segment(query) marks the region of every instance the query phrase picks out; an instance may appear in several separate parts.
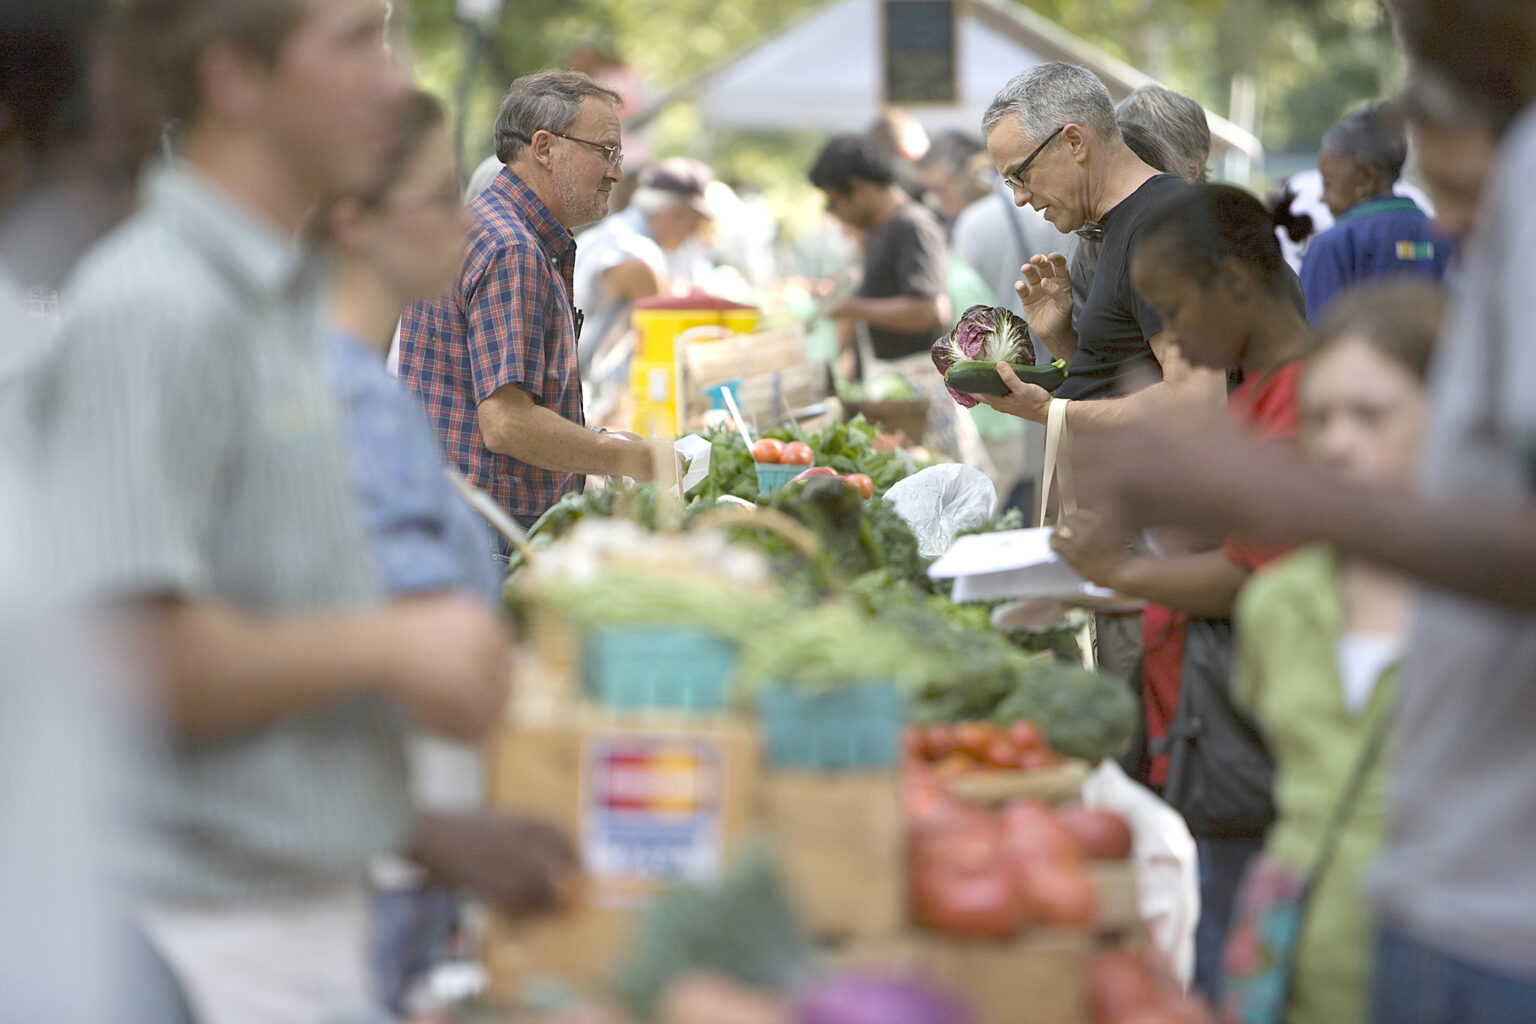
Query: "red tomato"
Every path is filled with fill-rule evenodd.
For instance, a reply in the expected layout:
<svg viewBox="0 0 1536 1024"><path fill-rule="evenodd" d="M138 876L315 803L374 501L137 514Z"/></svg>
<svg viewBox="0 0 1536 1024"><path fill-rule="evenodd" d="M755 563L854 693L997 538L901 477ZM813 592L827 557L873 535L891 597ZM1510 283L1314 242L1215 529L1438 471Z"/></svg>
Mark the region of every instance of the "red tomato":
<svg viewBox="0 0 1536 1024"><path fill-rule="evenodd" d="M813 461L813 453L809 446L803 442L793 441L785 445L780 461L782 464L811 465Z"/></svg>
<svg viewBox="0 0 1536 1024"><path fill-rule="evenodd" d="M988 765L998 768L1007 769L1016 769L1020 768L1021 749L1012 739L1006 736L999 735L994 737L988 745L985 754L985 760Z"/></svg>
<svg viewBox="0 0 1536 1024"><path fill-rule="evenodd" d="M982 814L978 823L957 825L941 833L935 832L914 844L911 869L911 896L915 916L919 924L956 936L1004 938L1014 935L1024 920L1018 875L1001 856L995 823Z"/></svg>
<svg viewBox="0 0 1536 1024"><path fill-rule="evenodd" d="M1082 852L1072 834L1059 819L1053 809L1044 803L1028 800L1016 800L1008 805L1002 813L1005 846L1011 859L1017 862L1041 861L1075 863L1082 859Z"/></svg>
<svg viewBox="0 0 1536 1024"><path fill-rule="evenodd" d="M1061 809L1058 816L1064 827L1072 834L1085 855L1090 859L1120 859L1130 856L1133 840L1130 828L1121 817L1107 810L1074 806Z"/></svg>
<svg viewBox="0 0 1536 1024"><path fill-rule="evenodd" d="M1018 746L1023 749L1044 749L1047 745L1045 735L1038 725L1028 719L1020 719L1008 727L1009 735Z"/></svg>
<svg viewBox="0 0 1536 1024"><path fill-rule="evenodd" d="M777 439L769 438L762 438L753 444L751 451L754 461L767 464L777 464L781 462L786 448L785 443Z"/></svg>
<svg viewBox="0 0 1536 1024"><path fill-rule="evenodd" d="M957 746L978 759L984 758L990 745L997 734L993 727L984 722L976 721L959 722L955 727L955 735Z"/></svg>
<svg viewBox="0 0 1536 1024"><path fill-rule="evenodd" d="M1081 928L1092 927L1097 917L1097 893L1091 879L1081 865L1067 862L1035 861L1014 865L1019 874L1021 896L1044 924Z"/></svg>
<svg viewBox="0 0 1536 1024"><path fill-rule="evenodd" d="M791 482L801 482L820 477L835 477L838 475L835 470L829 467L811 467L793 477Z"/></svg>
<svg viewBox="0 0 1536 1024"><path fill-rule="evenodd" d="M1138 1012L1157 1005L1161 996L1139 952L1127 949L1110 949L1096 954L1090 965L1090 988L1092 996L1094 1019L1109 1024L1119 1024Z"/></svg>
<svg viewBox="0 0 1536 1024"><path fill-rule="evenodd" d="M950 798L952 806L942 807L944 821L940 827L915 831L912 836L912 856L915 863L935 862L962 872L979 872L1004 861L1003 835L997 819L983 810Z"/></svg>
<svg viewBox="0 0 1536 1024"><path fill-rule="evenodd" d="M929 760L935 760L941 758L957 749L954 727L948 723L939 722L928 726L926 733L926 747Z"/></svg>
<svg viewBox="0 0 1536 1024"><path fill-rule="evenodd" d="M905 779L903 792L906 818L915 838L928 830L946 831L958 823L968 823L974 820L979 811L952 798L933 772L909 772Z"/></svg>
<svg viewBox="0 0 1536 1024"><path fill-rule="evenodd" d="M868 499L873 496L874 488L872 479L867 474L852 474L844 477L847 483L859 490L862 499Z"/></svg>

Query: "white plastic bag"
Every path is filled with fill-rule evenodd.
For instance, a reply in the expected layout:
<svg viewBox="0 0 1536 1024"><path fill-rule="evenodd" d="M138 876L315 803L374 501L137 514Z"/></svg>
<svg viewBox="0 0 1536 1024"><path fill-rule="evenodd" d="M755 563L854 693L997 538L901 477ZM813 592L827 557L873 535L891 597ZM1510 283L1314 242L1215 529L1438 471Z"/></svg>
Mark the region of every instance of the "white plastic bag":
<svg viewBox="0 0 1536 1024"><path fill-rule="evenodd" d="M1196 927L1200 904L1196 843L1181 815L1148 789L1128 777L1115 761L1105 760L1090 774L1081 791L1084 805L1113 811L1126 820L1133 834L1133 860L1140 913L1154 946L1162 953L1177 978L1187 989L1193 976Z"/></svg>
<svg viewBox="0 0 1536 1024"><path fill-rule="evenodd" d="M695 435L688 435L674 441L674 447L684 461L686 467L679 483L681 493L685 494L704 480L708 475L712 446L708 439Z"/></svg>
<svg viewBox="0 0 1536 1024"><path fill-rule="evenodd" d="M885 500L891 503L916 536L919 552L926 557L939 556L947 550L960 530L985 523L995 516L998 503L997 493L990 479L979 470L961 464L949 463L928 468L898 482L886 492Z"/></svg>

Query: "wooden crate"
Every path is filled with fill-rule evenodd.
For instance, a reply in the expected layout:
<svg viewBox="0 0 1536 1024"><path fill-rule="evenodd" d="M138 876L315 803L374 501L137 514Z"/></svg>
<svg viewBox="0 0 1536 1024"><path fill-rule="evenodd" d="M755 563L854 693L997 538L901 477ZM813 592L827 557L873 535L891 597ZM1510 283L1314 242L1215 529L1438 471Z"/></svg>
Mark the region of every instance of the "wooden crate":
<svg viewBox="0 0 1536 1024"><path fill-rule="evenodd" d="M1033 930L1009 941L959 940L915 931L893 939L849 945L832 956L838 968L892 970L916 974L955 994L973 1009L980 1024L1093 1024L1089 993L1089 966L1094 949L1094 939L1086 932L1067 930Z"/></svg>
<svg viewBox="0 0 1536 1024"><path fill-rule="evenodd" d="M620 720L588 712L561 724L504 730L492 743L488 787L492 807L540 816L564 828L579 845L588 876L583 905L557 919L519 923L493 916L485 953L494 995L510 999L528 977L551 975L594 992L622 950L633 922L671 875L711 881L761 820L761 751L756 729L748 722L731 719Z"/></svg>
<svg viewBox="0 0 1536 1024"><path fill-rule="evenodd" d="M1098 917L1096 925L1100 934L1117 938L1136 937L1143 929L1140 913L1134 869L1131 861L1127 860L1089 862L1089 868L1098 896Z"/></svg>
<svg viewBox="0 0 1536 1024"><path fill-rule="evenodd" d="M855 772L773 771L765 780L765 818L786 883L810 933L820 940L842 941L887 938L897 935L905 925L905 833L897 777L893 772Z"/></svg>

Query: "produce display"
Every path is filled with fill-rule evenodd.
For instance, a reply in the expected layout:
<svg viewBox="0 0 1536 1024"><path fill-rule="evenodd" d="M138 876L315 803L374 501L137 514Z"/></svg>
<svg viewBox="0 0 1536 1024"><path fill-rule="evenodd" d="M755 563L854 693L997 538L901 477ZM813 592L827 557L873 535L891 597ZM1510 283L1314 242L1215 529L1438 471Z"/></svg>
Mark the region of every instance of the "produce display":
<svg viewBox="0 0 1536 1024"><path fill-rule="evenodd" d="M678 886L659 897L640 922L627 959L618 969L613 989L638 1021L657 1020L658 1003L669 985L691 972L707 969L764 991L786 991L811 976L814 968L812 949L800 928L769 856L762 850L752 850L731 867L717 884L710 886Z"/></svg>
<svg viewBox="0 0 1536 1024"><path fill-rule="evenodd" d="M1023 382L1036 384L1051 392L1066 379L1066 364L1062 359L1043 367L1034 366L1036 355L1027 325L1024 320L1007 308L976 305L966 309L953 329L932 344L930 355L956 403L968 408L977 405L976 394L1005 395L1009 393L996 369L996 363L1007 362Z"/></svg>
<svg viewBox="0 0 1536 1024"><path fill-rule="evenodd" d="M913 639L847 603L829 602L757 622L744 648L741 678L747 689L768 682L785 682L810 691L823 691L874 680L897 682L910 688L920 682L919 650Z"/></svg>
<svg viewBox="0 0 1536 1024"><path fill-rule="evenodd" d="M918 554L916 539L903 519L883 500L862 501L863 489L833 477L811 478L776 491L761 502L764 507L780 510L812 530L821 542L822 552L809 561L780 538L755 531L741 531L741 535L777 558L789 573L817 593L880 569L890 570L887 578L918 583L926 581L929 561Z"/></svg>
<svg viewBox="0 0 1536 1024"><path fill-rule="evenodd" d="M1049 652L1029 654L987 624L986 610L956 605L941 597L921 595L915 588L892 586L888 580L872 577L851 584L850 591L869 603L882 619L908 635L920 637L924 681L914 695L910 716L918 724L984 721L1005 727L1025 718L1039 726L1054 751L1094 763L1119 753L1131 737L1139 713L1136 698L1124 681L1058 658Z"/></svg>
<svg viewBox="0 0 1536 1024"><path fill-rule="evenodd" d="M784 447L766 446L760 451L779 455L777 459L757 458L734 429L727 427L705 433L712 445L709 477L693 492L695 500L714 501L727 494L755 502L759 498L755 462L827 467L842 475L861 474L869 477L873 494L879 495L913 471L913 465L897 452L877 449L874 444L879 433L862 417L856 416L847 423L835 424L817 432L806 434L794 425L768 431L755 444L762 447L766 441L773 441ZM793 445L798 444L809 450L810 458ZM787 457L792 447L794 458Z"/></svg>
<svg viewBox="0 0 1536 1024"><path fill-rule="evenodd" d="M1184 993L1177 982L1145 952L1132 949L1111 949L1098 953L1090 966L1090 985L1094 1015L1097 1024L1214 1024L1215 1016L1196 999Z"/></svg>
<svg viewBox="0 0 1536 1024"><path fill-rule="evenodd" d="M1090 858L1121 859L1130 852L1129 829L1108 811L1056 810L1046 803L1023 799L1010 802L999 811L989 811L958 801L947 792L937 774L921 766L909 767L905 781L906 812L909 831L909 886L913 919L921 926L956 937L1006 939L1031 926L1092 928L1098 915L1097 893L1087 867Z"/></svg>
<svg viewBox="0 0 1536 1024"><path fill-rule="evenodd" d="M930 765L940 778L980 770L1031 770L1052 767L1061 763L1062 756L1051 747L1042 728L1027 719L1020 719L1006 727L983 721L941 722L928 725L908 727L904 739L905 752L914 763Z"/></svg>

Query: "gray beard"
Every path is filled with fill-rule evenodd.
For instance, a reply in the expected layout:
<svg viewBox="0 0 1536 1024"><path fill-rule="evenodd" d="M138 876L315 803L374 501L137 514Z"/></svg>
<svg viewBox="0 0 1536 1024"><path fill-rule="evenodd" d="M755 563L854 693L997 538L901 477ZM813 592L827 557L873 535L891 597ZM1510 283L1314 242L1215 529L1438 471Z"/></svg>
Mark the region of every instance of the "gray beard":
<svg viewBox="0 0 1536 1024"><path fill-rule="evenodd" d="M578 191L572 183L562 182L559 187L560 199L568 221L567 228L573 232L604 219L607 214L607 194L595 192L583 193Z"/></svg>

